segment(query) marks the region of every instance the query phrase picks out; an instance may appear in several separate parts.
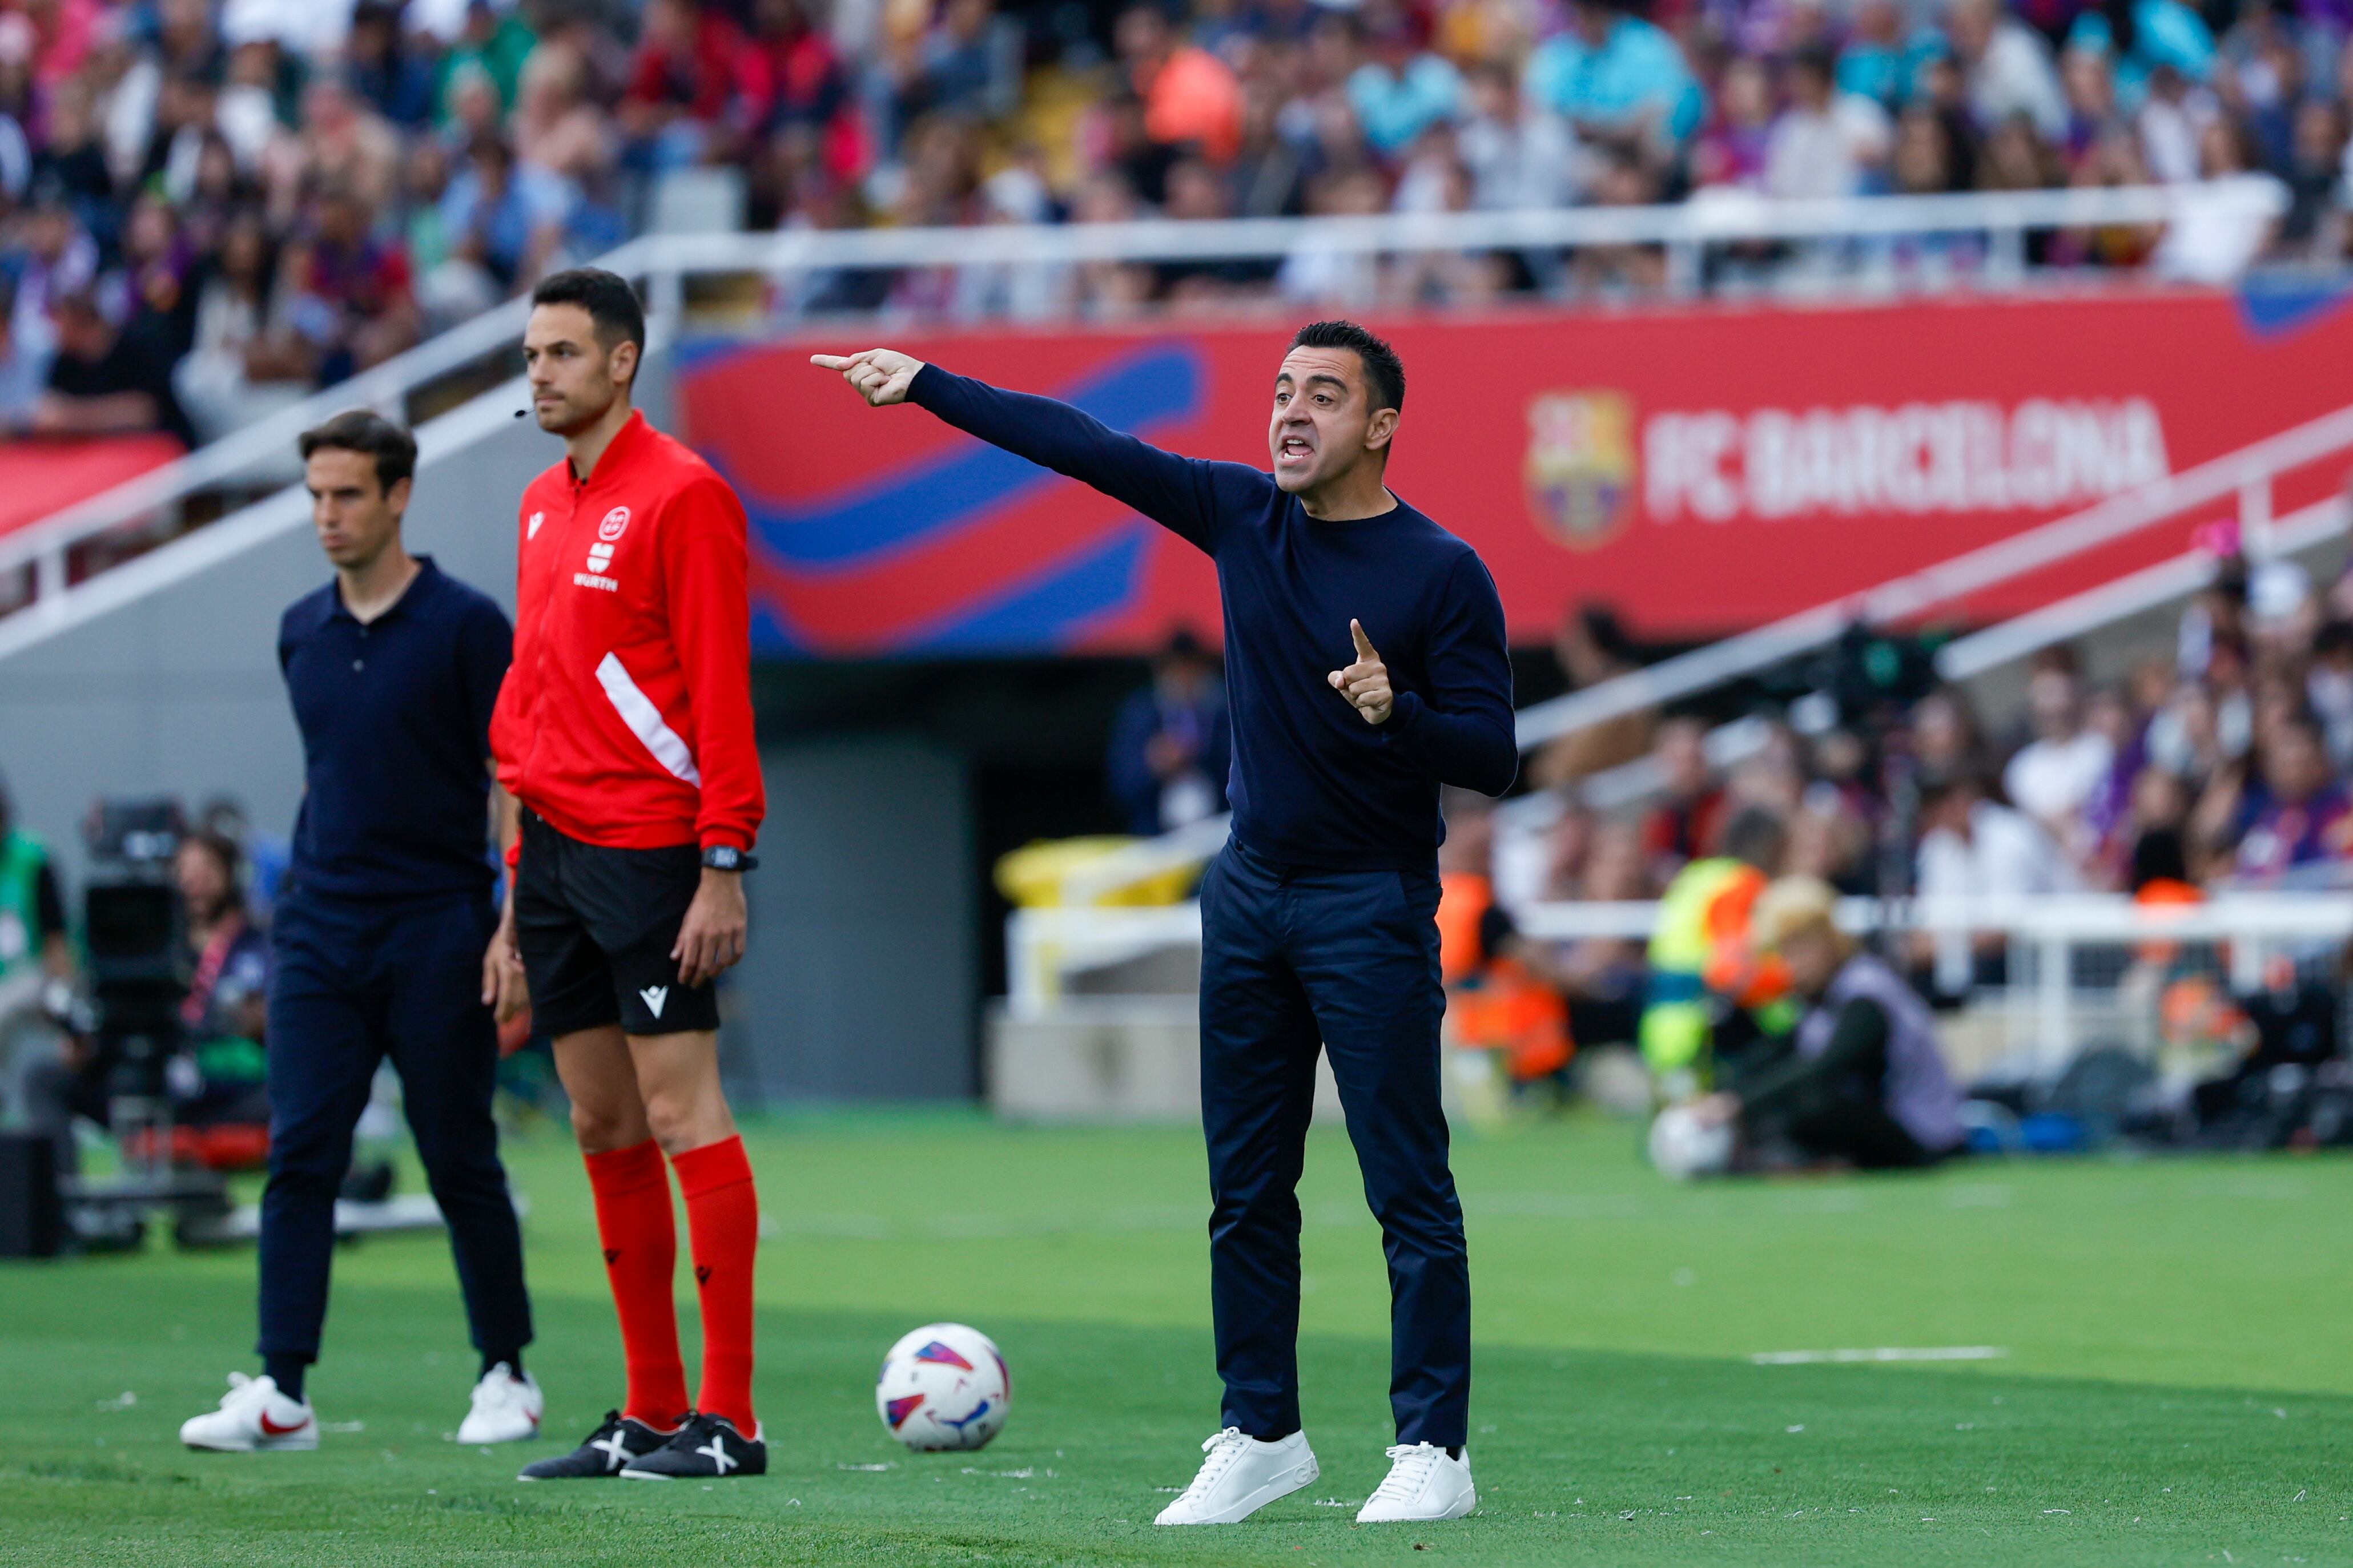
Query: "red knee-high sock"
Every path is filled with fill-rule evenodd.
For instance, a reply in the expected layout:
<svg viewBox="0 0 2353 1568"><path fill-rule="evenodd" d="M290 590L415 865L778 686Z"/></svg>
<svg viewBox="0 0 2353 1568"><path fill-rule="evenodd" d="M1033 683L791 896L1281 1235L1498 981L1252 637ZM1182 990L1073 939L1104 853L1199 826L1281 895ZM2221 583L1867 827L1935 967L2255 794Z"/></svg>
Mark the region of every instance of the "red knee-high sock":
<svg viewBox="0 0 2353 1568"><path fill-rule="evenodd" d="M696 1409L728 1419L748 1438L757 1431L750 1390L754 1358L753 1267L757 1241L757 1206L753 1174L738 1135L672 1157L685 1201L702 1323L702 1370Z"/></svg>
<svg viewBox="0 0 2353 1568"><path fill-rule="evenodd" d="M689 1407L676 1321L673 1281L677 1247L668 1176L659 1146L650 1140L633 1146L584 1156L594 1194L600 1237L623 1340L628 1383L624 1414L658 1429L672 1429Z"/></svg>

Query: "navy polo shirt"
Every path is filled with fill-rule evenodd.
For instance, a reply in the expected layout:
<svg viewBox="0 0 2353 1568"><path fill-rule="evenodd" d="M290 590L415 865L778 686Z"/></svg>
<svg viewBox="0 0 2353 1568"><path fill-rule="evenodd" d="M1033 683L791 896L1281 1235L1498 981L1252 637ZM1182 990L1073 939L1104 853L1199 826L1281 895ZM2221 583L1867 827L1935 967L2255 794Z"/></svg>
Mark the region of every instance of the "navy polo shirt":
<svg viewBox="0 0 2353 1568"><path fill-rule="evenodd" d="M305 752L305 794L294 834L290 881L298 895L375 901L435 900L486 893L495 877L488 847L489 723L512 650L512 626L495 602L419 557L420 572L393 607L364 626L350 614L333 581L290 606L282 618L278 652Z"/></svg>

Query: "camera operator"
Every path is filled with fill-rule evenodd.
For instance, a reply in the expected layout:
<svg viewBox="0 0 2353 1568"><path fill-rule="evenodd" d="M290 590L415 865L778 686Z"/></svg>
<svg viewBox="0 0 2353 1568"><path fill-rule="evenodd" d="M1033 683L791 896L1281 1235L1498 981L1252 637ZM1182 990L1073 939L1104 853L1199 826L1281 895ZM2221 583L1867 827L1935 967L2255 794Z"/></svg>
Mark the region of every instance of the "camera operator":
<svg viewBox="0 0 2353 1568"><path fill-rule="evenodd" d="M37 1124L32 1107L34 1076L56 1067L63 1037L48 1010L46 994L55 983L70 980L75 967L62 894L47 849L39 839L16 828L5 781L0 781L0 1111L14 1106Z"/></svg>
<svg viewBox="0 0 2353 1568"><path fill-rule="evenodd" d="M16 1010L15 988L21 986L30 995L37 995L39 981L26 984L24 977L69 978L74 967L62 896L47 848L39 839L14 826L13 805L4 781L0 781L0 1018Z"/></svg>
<svg viewBox="0 0 2353 1568"><path fill-rule="evenodd" d="M265 1037L271 953L268 937L248 916L241 870L241 853L235 841L211 831L196 831L184 838L174 857L174 879L182 900L193 964L189 991L179 1009L193 1069L174 1074L179 1121L194 1123L243 1122L264 1126L268 1119Z"/></svg>
<svg viewBox="0 0 2353 1568"><path fill-rule="evenodd" d="M237 845L217 835L197 831L182 837L174 858L174 881L185 917L191 984L178 1008L185 1048L165 1065L164 1079L178 1125L265 1124L268 1117L263 1047L270 959L267 937L246 917ZM60 1173L78 1171L79 1157L70 1125L77 1117L105 1126L111 1116L110 1063L90 1036L72 1035L57 1058L35 1065L25 1076L27 1123L54 1141Z"/></svg>

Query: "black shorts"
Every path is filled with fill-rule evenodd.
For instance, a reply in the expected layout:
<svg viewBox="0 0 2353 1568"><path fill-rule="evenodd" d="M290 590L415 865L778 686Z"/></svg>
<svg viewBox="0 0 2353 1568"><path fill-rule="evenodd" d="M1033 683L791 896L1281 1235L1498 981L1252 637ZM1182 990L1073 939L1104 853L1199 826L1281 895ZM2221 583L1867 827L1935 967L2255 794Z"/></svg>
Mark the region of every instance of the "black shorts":
<svg viewBox="0 0 2353 1568"><path fill-rule="evenodd" d="M717 1029L719 1016L713 985L682 986L672 951L701 879L700 850L692 844L642 850L600 847L572 839L526 810L515 894L516 933L533 1001L534 1027L552 1037L618 1023L626 1033L641 1036Z"/></svg>

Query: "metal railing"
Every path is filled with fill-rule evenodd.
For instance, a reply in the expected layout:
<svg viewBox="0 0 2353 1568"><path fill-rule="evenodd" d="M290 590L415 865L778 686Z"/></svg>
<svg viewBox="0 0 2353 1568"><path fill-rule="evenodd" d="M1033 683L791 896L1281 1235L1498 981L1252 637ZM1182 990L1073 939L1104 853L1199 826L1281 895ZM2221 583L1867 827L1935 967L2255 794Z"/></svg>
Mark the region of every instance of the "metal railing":
<svg viewBox="0 0 2353 1568"><path fill-rule="evenodd" d="M1293 219L1254 219L647 236L625 244L595 263L643 281L653 328L675 328L685 315L689 279L719 274L781 276L841 269L1038 265L1282 257L1301 250L1352 254L1662 246L1672 288L1694 288L1708 247L1753 241L1887 240L1907 236L1985 235L1991 261L1985 282L2023 281L2026 236L2038 231L2115 226L2164 226L2214 202L2261 216L2266 200L2227 184L1781 201L1743 193L1715 193L1681 205ZM519 339L528 307L512 300L362 374L174 461L0 539L0 583L30 568L30 596L5 621L61 615L75 550L281 460L301 429L354 404L399 413L419 389L486 362Z"/></svg>
<svg viewBox="0 0 2353 1568"><path fill-rule="evenodd" d="M2149 906L2120 895L2076 894L1958 900L1846 899L1836 910L1841 926L1857 936L1959 938L1992 933L2004 938L2006 979L1976 994L1963 1016L1947 1021L1947 1045L1971 1071L2048 1079L2091 1045L2114 1045L2149 1058L2185 1049L2179 987L2203 987L2219 1005L2264 987L2274 959L2289 959L2305 974L2335 979L2340 955L2353 937L2353 897L2332 891L2226 892L2200 904ZM1048 1018L1071 995L1070 978L1170 949L1198 948L1201 936L1198 905L1187 903L1157 908L1086 908L1017 910L1008 925L1008 1013L1018 1019ZM1657 902L1536 902L1514 911L1519 932L1539 942L1648 941L1662 908ZM1091 985L1085 999L1097 1003L1108 993ZM2171 1014L2165 1011L2167 990L2177 992Z"/></svg>
<svg viewBox="0 0 2353 1568"><path fill-rule="evenodd" d="M1957 639L1938 650L1936 668L1946 680L1959 681L2197 593L2212 581L2221 561L2210 552L2193 551ZM2346 533L2353 522L2353 505L2339 495L2304 508L2274 523L2270 549L2275 554L2294 554Z"/></svg>
<svg viewBox="0 0 2353 1568"><path fill-rule="evenodd" d="M382 363L184 456L65 509L44 520L0 537L0 580L30 565L34 574L31 597L0 626L20 617L53 618L63 613L72 550L150 518L203 493L228 486L283 461L302 431L347 408L364 405L406 420L408 398L446 377L483 365L519 344L529 306L521 298L504 302ZM642 241L625 246L599 261L625 273L635 268ZM494 397L512 406L514 386L503 384L470 401Z"/></svg>
<svg viewBox="0 0 2353 1568"><path fill-rule="evenodd" d="M1205 220L1142 219L1102 224L669 235L649 237L646 262L657 297L679 277L697 273L1022 264L1067 265L1105 261L1219 260L1283 256L1301 249L1344 254L1660 246L1668 251L1670 287L1697 285L1699 254L1708 247L1737 243L1978 234L1989 236L1999 270L2023 277L2026 234L2057 229L2168 225L2206 203L2228 202L2234 209L2277 216L2287 208L2284 190L2250 203L2248 192L2226 184L1785 200L1738 191L1711 191L1684 203L1647 206L1545 208L1332 217Z"/></svg>

